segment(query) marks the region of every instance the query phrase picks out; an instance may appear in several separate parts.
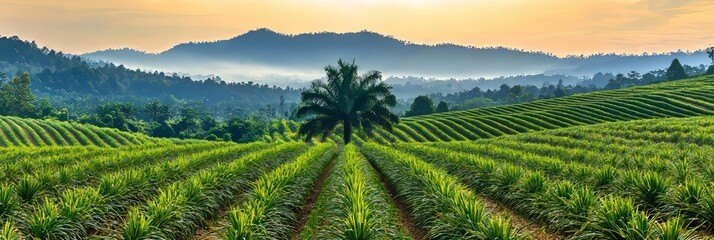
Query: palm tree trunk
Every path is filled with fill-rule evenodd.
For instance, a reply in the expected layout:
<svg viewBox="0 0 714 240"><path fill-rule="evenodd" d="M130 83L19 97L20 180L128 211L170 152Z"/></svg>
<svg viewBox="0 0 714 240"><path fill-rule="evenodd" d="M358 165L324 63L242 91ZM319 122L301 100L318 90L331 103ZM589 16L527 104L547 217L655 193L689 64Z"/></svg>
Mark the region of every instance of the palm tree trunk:
<svg viewBox="0 0 714 240"><path fill-rule="evenodd" d="M345 121L343 125L343 139L345 143L345 145L350 143L351 141L352 127L350 122L349 121Z"/></svg>

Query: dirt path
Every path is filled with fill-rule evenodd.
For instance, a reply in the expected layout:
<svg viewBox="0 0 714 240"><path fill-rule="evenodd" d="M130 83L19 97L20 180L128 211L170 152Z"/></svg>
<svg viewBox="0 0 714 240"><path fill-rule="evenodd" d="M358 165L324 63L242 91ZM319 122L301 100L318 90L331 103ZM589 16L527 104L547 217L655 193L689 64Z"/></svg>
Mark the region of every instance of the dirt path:
<svg viewBox="0 0 714 240"><path fill-rule="evenodd" d="M221 235L221 230L223 230L226 226L228 218L227 219L227 214L223 214L225 215L211 222L210 225L205 228L198 229L196 233L191 239L198 240L214 240L223 239Z"/></svg>
<svg viewBox="0 0 714 240"><path fill-rule="evenodd" d="M544 227L530 221L524 218L512 210L507 207L502 205L483 195L479 195L484 203L486 210L492 214L501 214L510 218L512 226L517 233L527 235L531 239L551 239L556 240L565 239L565 237L552 233L548 233Z"/></svg>
<svg viewBox="0 0 714 240"><path fill-rule="evenodd" d="M300 239L300 233L309 219L309 216L317 201L324 186L326 180L330 172L334 166L340 153L341 149L340 147L338 150L330 160L327 166L323 170L316 182L312 190L299 214L297 219L299 219L297 227L293 234L293 239L296 240Z"/></svg>
<svg viewBox="0 0 714 240"><path fill-rule="evenodd" d="M424 230L414 224L413 218L411 216L405 203L401 199L397 197L397 193L391 184L387 180L384 174L373 166L370 161L370 165L375 171L378 175L381 183L385 188L393 201L397 210L397 224L403 227L412 238L416 240L422 240L426 239Z"/></svg>

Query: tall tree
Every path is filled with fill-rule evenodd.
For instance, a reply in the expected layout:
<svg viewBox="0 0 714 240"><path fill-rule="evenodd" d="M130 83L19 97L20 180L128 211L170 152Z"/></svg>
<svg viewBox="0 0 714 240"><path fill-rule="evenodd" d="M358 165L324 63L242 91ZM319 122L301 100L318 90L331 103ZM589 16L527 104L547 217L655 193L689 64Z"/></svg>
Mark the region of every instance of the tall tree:
<svg viewBox="0 0 714 240"><path fill-rule="evenodd" d="M285 99L283 95L281 95L279 99L279 106L280 110L279 114L279 118L285 118L287 114L286 115L285 106Z"/></svg>
<svg viewBox="0 0 714 240"><path fill-rule="evenodd" d="M59 113L58 114L57 110L51 103L47 98L42 98L39 103L38 110L38 117L43 118L52 118L57 117Z"/></svg>
<svg viewBox="0 0 714 240"><path fill-rule="evenodd" d="M405 116L416 116L430 114L434 112L435 108L433 102L430 97L426 96L417 96L414 100L409 110L406 111Z"/></svg>
<svg viewBox="0 0 714 240"><path fill-rule="evenodd" d="M678 80L683 79L688 77L688 76L683 67L677 58L675 58L672 62L670 66L667 70L666 75L667 80Z"/></svg>
<svg viewBox="0 0 714 240"><path fill-rule="evenodd" d="M447 103L444 101L439 101L441 102L437 105L436 110L435 112L440 113L444 112L448 112L449 110Z"/></svg>
<svg viewBox="0 0 714 240"><path fill-rule="evenodd" d="M712 61L712 63L708 68L706 74L709 75L714 75L714 47L709 47L706 51L709 57Z"/></svg>
<svg viewBox="0 0 714 240"><path fill-rule="evenodd" d="M557 89L553 92L553 96L556 97L556 98L565 96L565 92L563 88L559 87L557 87Z"/></svg>
<svg viewBox="0 0 714 240"><path fill-rule="evenodd" d="M32 103L36 98L32 92L30 86L30 77L28 72L24 72L14 77L7 83L2 84L0 87L0 114L10 115L24 117L34 117L37 108Z"/></svg>
<svg viewBox="0 0 714 240"><path fill-rule="evenodd" d="M341 124L343 132L342 136L345 144L350 143L352 134L354 129L361 131L368 136L373 136L374 129L378 127L391 131L394 125L399 123L399 118L389 110L388 106L396 106L396 98L391 92L391 87L381 81L381 73L377 71L370 71L362 75L358 75L358 67L354 62L346 63L340 59L336 66L331 65L324 67L327 77L327 82L319 80L312 83L311 88L301 93L301 99L302 103L296 114L298 118L312 116L300 126L299 132L301 136L305 135L308 142L314 136L320 134L324 138L331 133Z"/></svg>
<svg viewBox="0 0 714 240"><path fill-rule="evenodd" d="M157 100L153 100L149 102L148 102L144 109L144 111L149 117L152 120L156 122L161 123L168 121L171 117L171 110L169 106L164 104L162 104Z"/></svg>

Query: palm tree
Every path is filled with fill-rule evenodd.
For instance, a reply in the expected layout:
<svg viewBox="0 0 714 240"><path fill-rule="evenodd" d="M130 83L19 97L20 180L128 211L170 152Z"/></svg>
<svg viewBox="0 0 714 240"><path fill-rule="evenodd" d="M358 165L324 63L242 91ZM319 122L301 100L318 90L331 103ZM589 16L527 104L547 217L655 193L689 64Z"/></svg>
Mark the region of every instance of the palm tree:
<svg viewBox="0 0 714 240"><path fill-rule="evenodd" d="M306 141L310 141L314 135L321 134L323 139L331 133L341 124L343 131L343 138L346 145L351 139L353 128L363 133L367 136L373 136L373 130L379 126L391 132L393 126L399 122L399 118L386 107L396 105L396 98L390 91L391 87L381 81L381 75L380 71L370 71L360 77L357 72L358 68L354 61L350 64L346 63L340 59L336 67L331 65L325 67L327 82L320 80L313 82L311 88L301 93L302 104L296 113L298 117L313 116L302 124L299 130L299 136L306 135Z"/></svg>

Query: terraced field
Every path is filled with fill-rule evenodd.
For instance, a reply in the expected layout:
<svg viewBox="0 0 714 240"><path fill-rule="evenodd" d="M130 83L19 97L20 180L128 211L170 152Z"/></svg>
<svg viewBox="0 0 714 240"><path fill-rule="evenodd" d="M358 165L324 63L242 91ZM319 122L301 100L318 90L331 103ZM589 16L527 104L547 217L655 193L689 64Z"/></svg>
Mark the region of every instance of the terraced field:
<svg viewBox="0 0 714 240"><path fill-rule="evenodd" d="M397 126L392 133L381 131L377 139L380 143L393 142L432 142L473 140L520 133L609 122L670 117L688 117L714 114L714 76L708 76L637 87L581 94L559 98L533 101L521 104L480 108L472 110L448 112L415 117L403 118L402 123Z"/></svg>
<svg viewBox="0 0 714 240"><path fill-rule="evenodd" d="M142 134L136 134L119 131L115 129L100 128L95 126L47 120L22 119L16 117L0 116L0 147L44 146L94 146L105 147L103 146L115 147L125 145L155 143L163 140L148 137Z"/></svg>

